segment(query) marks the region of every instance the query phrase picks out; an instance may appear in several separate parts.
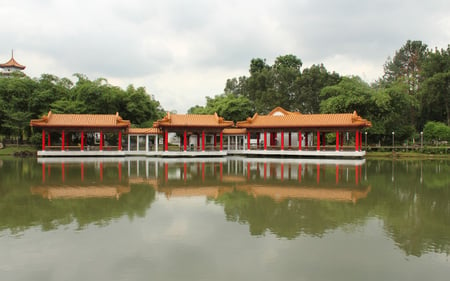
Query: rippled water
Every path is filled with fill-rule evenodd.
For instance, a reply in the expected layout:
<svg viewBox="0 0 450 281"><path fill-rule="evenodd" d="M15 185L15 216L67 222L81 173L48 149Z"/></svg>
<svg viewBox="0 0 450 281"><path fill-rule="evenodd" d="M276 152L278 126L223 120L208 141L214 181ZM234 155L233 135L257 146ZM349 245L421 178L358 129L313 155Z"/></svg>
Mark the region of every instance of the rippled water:
<svg viewBox="0 0 450 281"><path fill-rule="evenodd" d="M0 159L0 280L347 280L447 280L450 275L450 166L448 160L411 160L407 161L367 160L326 160L222 158L218 159L175 159L123 158L119 159Z"/></svg>

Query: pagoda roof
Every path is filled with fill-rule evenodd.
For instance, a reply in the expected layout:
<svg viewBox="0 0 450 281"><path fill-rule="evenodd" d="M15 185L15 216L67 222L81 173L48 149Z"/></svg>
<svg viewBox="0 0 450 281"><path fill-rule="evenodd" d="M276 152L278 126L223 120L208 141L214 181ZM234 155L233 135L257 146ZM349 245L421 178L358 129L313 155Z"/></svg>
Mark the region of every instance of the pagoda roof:
<svg viewBox="0 0 450 281"><path fill-rule="evenodd" d="M154 123L154 127L188 127L196 127L203 128L201 127L218 128L224 128L233 126L235 122L226 120L225 121L223 117L219 117L216 113L208 115L194 114L175 114L168 112L166 116L159 120Z"/></svg>
<svg viewBox="0 0 450 281"><path fill-rule="evenodd" d="M11 67L20 69L22 70L26 68L26 66L20 64L15 60L13 56L12 56L10 60L8 62L1 64L0 65L1 68Z"/></svg>
<svg viewBox="0 0 450 281"><path fill-rule="evenodd" d="M237 122L236 127L241 128L340 128L347 127L345 128L371 127L371 122L359 116L355 111L352 113L324 114L302 114L298 112L290 112L278 106L267 115L260 115L257 113L252 117L246 118L248 120Z"/></svg>
<svg viewBox="0 0 450 281"><path fill-rule="evenodd" d="M130 126L130 120L123 120L117 113L108 115L109 114L53 114L50 110L48 114L39 119L33 119L30 121L30 125L36 127L49 127L72 128L79 128L83 127L94 128L126 128Z"/></svg>

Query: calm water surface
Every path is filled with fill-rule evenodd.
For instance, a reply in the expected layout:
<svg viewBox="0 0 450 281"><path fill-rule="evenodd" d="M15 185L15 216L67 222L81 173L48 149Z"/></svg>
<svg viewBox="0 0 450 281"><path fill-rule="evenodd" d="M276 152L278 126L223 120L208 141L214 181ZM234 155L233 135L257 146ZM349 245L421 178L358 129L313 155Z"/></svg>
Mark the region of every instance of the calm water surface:
<svg viewBox="0 0 450 281"><path fill-rule="evenodd" d="M215 159L124 159L0 159L0 280L283 280L450 280L450 160L437 160L388 161L382 160L335 161L231 158Z"/></svg>

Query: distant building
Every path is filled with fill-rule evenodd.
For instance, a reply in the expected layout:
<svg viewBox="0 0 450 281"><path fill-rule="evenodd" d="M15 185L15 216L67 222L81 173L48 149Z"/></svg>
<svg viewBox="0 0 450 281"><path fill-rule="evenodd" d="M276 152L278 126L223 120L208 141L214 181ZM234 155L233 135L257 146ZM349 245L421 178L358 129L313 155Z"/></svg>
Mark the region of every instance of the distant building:
<svg viewBox="0 0 450 281"><path fill-rule="evenodd" d="M26 68L25 66L18 63L14 58L13 50L11 54L11 59L5 63L0 64L0 70L1 68L0 75L3 76L8 76L15 72L20 72Z"/></svg>

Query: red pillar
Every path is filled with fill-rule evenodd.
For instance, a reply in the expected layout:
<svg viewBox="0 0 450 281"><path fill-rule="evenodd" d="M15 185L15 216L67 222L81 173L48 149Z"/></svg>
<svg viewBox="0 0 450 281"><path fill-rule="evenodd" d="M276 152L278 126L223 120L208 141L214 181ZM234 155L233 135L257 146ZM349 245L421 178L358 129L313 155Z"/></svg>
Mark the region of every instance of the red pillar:
<svg viewBox="0 0 450 281"><path fill-rule="evenodd" d="M284 165L282 162L281 164L280 171L281 169L280 174L280 178L282 182L284 179Z"/></svg>
<svg viewBox="0 0 450 281"><path fill-rule="evenodd" d="M264 162L264 180L266 180L267 174L267 164L268 163Z"/></svg>
<svg viewBox="0 0 450 281"><path fill-rule="evenodd" d="M284 130L282 130L281 133L281 150L284 150Z"/></svg>
<svg viewBox="0 0 450 281"><path fill-rule="evenodd" d="M103 137L103 133L104 132L100 131L100 151L104 150L103 149L103 143L104 145L103 140L104 142Z"/></svg>
<svg viewBox="0 0 450 281"><path fill-rule="evenodd" d="M217 143L217 137L215 133L214 135L214 151L216 149Z"/></svg>
<svg viewBox="0 0 450 281"><path fill-rule="evenodd" d="M122 131L119 131L118 136L118 150L121 151L122 151Z"/></svg>
<svg viewBox="0 0 450 281"><path fill-rule="evenodd" d="M267 150L267 133L268 132L264 131L264 150Z"/></svg>
<svg viewBox="0 0 450 281"><path fill-rule="evenodd" d="M355 151L358 151L359 147L359 133L360 132L356 131L355 138Z"/></svg>
<svg viewBox="0 0 450 281"><path fill-rule="evenodd" d="M298 181L301 182L302 172L302 164L299 164L298 169Z"/></svg>
<svg viewBox="0 0 450 281"><path fill-rule="evenodd" d="M335 179L336 184L340 183L339 182L339 166L340 165L336 164Z"/></svg>
<svg viewBox="0 0 450 281"><path fill-rule="evenodd" d="M290 148L292 144L291 137L291 132L289 132L288 135L288 147Z"/></svg>
<svg viewBox="0 0 450 281"><path fill-rule="evenodd" d="M63 129L62 132L62 136L61 140L62 138L62 143L61 150L65 150L65 133Z"/></svg>
<svg viewBox="0 0 450 281"><path fill-rule="evenodd" d="M317 164L316 167L317 174L316 181L318 185L320 182L320 164Z"/></svg>
<svg viewBox="0 0 450 281"><path fill-rule="evenodd" d="M336 131L336 151L339 151L339 131Z"/></svg>
<svg viewBox="0 0 450 281"><path fill-rule="evenodd" d="M223 149L223 133L221 130L220 135L220 151L224 150Z"/></svg>
<svg viewBox="0 0 450 281"><path fill-rule="evenodd" d="M81 131L81 139L80 150L83 151L84 149L84 133L85 132Z"/></svg>
<svg viewBox="0 0 450 281"><path fill-rule="evenodd" d="M317 131L317 151L320 151L320 133L321 132Z"/></svg>
<svg viewBox="0 0 450 281"><path fill-rule="evenodd" d="M206 132L202 131L202 151L205 151L205 133Z"/></svg>
<svg viewBox="0 0 450 281"><path fill-rule="evenodd" d="M300 152L302 149L302 133L300 130L298 133L299 148Z"/></svg>
<svg viewBox="0 0 450 281"><path fill-rule="evenodd" d="M45 130L42 130L42 151L45 151L45 139L46 141L45 136Z"/></svg>
<svg viewBox="0 0 450 281"><path fill-rule="evenodd" d="M188 131L184 130L183 138L184 144L183 149L184 147L184 151L187 151L187 132Z"/></svg>
<svg viewBox="0 0 450 281"><path fill-rule="evenodd" d="M166 129L164 132L164 151L168 151L168 132Z"/></svg>
<svg viewBox="0 0 450 281"><path fill-rule="evenodd" d="M250 132L247 132L247 149L250 150Z"/></svg>

